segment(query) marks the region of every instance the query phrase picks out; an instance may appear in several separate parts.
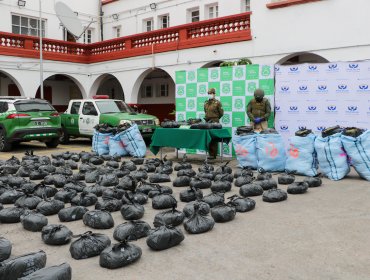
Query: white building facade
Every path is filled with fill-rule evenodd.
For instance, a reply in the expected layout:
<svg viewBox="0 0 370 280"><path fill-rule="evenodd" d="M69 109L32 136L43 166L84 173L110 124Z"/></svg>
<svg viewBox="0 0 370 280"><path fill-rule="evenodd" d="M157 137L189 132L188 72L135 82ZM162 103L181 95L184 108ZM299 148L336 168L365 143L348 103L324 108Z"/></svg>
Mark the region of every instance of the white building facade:
<svg viewBox="0 0 370 280"><path fill-rule="evenodd" d="M96 94L107 94L115 98L124 99L127 103L137 104L164 119L174 108L175 98L175 71L215 66L224 61L234 61L247 56L253 63L282 64L309 62L346 61L367 60L370 56L370 35L366 27L370 25L370 18L366 16L370 3L365 0L348 1L344 0L285 0L281 1L261 0L161 0L154 2L150 0L105 0L101 4L100 0L41 0L42 16L42 32L45 36L43 48L44 60L44 85L45 97L59 110L63 110L71 98L90 97ZM39 31L39 0L0 0L0 95L11 95L36 96L40 85L38 39ZM55 13L54 3L60 1L70 6L87 30L76 41L61 25Z"/></svg>

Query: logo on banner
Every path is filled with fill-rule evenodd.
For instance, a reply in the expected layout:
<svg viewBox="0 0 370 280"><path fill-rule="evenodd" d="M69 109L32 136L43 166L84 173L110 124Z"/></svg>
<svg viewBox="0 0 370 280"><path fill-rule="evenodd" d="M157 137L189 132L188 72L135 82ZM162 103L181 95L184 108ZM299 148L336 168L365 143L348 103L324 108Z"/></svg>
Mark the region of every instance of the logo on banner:
<svg viewBox="0 0 370 280"><path fill-rule="evenodd" d="M224 83L222 87L222 92L226 94L229 94L231 92L231 88L229 83Z"/></svg>
<svg viewBox="0 0 370 280"><path fill-rule="evenodd" d="M185 91L185 90L184 86L178 86L177 89L177 94L180 96L184 95Z"/></svg>
<svg viewBox="0 0 370 280"><path fill-rule="evenodd" d="M193 99L189 99L187 105L189 106L187 106L189 110L193 110L195 107L195 101Z"/></svg>
<svg viewBox="0 0 370 280"><path fill-rule="evenodd" d="M370 92L370 89L368 84L362 84L358 86L358 88L357 92L362 93L366 93Z"/></svg>
<svg viewBox="0 0 370 280"><path fill-rule="evenodd" d="M338 72L339 70L339 68L337 64L328 64L328 67L327 72Z"/></svg>
<svg viewBox="0 0 370 280"><path fill-rule="evenodd" d="M304 130L307 129L306 126L298 126L299 131L300 130Z"/></svg>
<svg viewBox="0 0 370 280"><path fill-rule="evenodd" d="M185 116L184 113L178 113L177 119L179 120L177 121L184 121L185 120Z"/></svg>
<svg viewBox="0 0 370 280"><path fill-rule="evenodd" d="M231 121L230 116L231 115L225 114L222 119L222 123L225 125L229 125Z"/></svg>
<svg viewBox="0 0 370 280"><path fill-rule="evenodd" d="M322 126L318 126L317 129L317 131L322 131L326 129L326 127Z"/></svg>
<svg viewBox="0 0 370 280"><path fill-rule="evenodd" d="M275 106L275 112L281 112L281 107L279 106Z"/></svg>
<svg viewBox="0 0 370 280"><path fill-rule="evenodd" d="M289 131L289 127L286 125L281 125L280 128L280 130L284 132L288 132Z"/></svg>
<svg viewBox="0 0 370 280"><path fill-rule="evenodd" d="M347 69L346 68L347 72L359 72L360 70L359 64L353 63L349 63Z"/></svg>
<svg viewBox="0 0 370 280"><path fill-rule="evenodd" d="M239 79L243 77L244 73L243 68L239 67L235 68L235 77Z"/></svg>
<svg viewBox="0 0 370 280"><path fill-rule="evenodd" d="M318 111L317 106L311 105L307 107L307 111L305 112L310 113L317 113Z"/></svg>
<svg viewBox="0 0 370 280"><path fill-rule="evenodd" d="M339 84L337 87L336 92L339 93L348 93L349 91L348 86L345 84Z"/></svg>
<svg viewBox="0 0 370 280"><path fill-rule="evenodd" d="M235 98L234 104L234 108L237 109L242 109L243 107L243 100L239 98L237 98L236 100Z"/></svg>
<svg viewBox="0 0 370 280"><path fill-rule="evenodd" d="M219 74L218 70L214 69L215 70L211 70L211 79L213 80L217 80L219 78Z"/></svg>
<svg viewBox="0 0 370 280"><path fill-rule="evenodd" d="M265 66L262 67L262 71L261 72L262 76L270 76L271 72L270 66L265 65Z"/></svg>
<svg viewBox="0 0 370 280"><path fill-rule="evenodd" d="M189 73L188 71L188 80L190 81L194 81L195 79L195 72L194 71L190 71Z"/></svg>
<svg viewBox="0 0 370 280"><path fill-rule="evenodd" d="M200 85L199 88L199 94L203 95L207 93L207 89L206 85Z"/></svg>
<svg viewBox="0 0 370 280"><path fill-rule="evenodd" d="M309 93L308 88L308 86L306 85L300 85L298 88L298 89L297 93L302 94Z"/></svg>
<svg viewBox="0 0 370 280"><path fill-rule="evenodd" d="M327 109L326 112L331 113L338 113L337 108L337 106L333 105L329 105L328 107L327 105Z"/></svg>
<svg viewBox="0 0 370 280"><path fill-rule="evenodd" d="M254 93L254 92L257 88L256 83L254 82L250 82L248 85L248 92L250 93Z"/></svg>
<svg viewBox="0 0 370 280"><path fill-rule="evenodd" d="M288 112L289 113L299 113L299 110L297 106L290 106Z"/></svg>
<svg viewBox="0 0 370 280"><path fill-rule="evenodd" d="M292 74L299 74L300 73L299 68L300 67L294 66L289 68L289 72L287 73Z"/></svg>
<svg viewBox="0 0 370 280"><path fill-rule="evenodd" d="M321 84L323 85L318 85L317 87L317 91L315 92L320 93L328 93L328 90L327 85Z"/></svg>
<svg viewBox="0 0 370 280"><path fill-rule="evenodd" d="M315 73L318 72L318 67L315 65L309 65L308 68L308 72L314 73L313 72Z"/></svg>
<svg viewBox="0 0 370 280"><path fill-rule="evenodd" d="M283 94L290 93L290 89L289 86L281 86L280 89L280 93L285 93Z"/></svg>
<svg viewBox="0 0 370 280"><path fill-rule="evenodd" d="M357 106L349 105L351 106L347 106L347 108L346 113L351 114L359 114L359 110Z"/></svg>

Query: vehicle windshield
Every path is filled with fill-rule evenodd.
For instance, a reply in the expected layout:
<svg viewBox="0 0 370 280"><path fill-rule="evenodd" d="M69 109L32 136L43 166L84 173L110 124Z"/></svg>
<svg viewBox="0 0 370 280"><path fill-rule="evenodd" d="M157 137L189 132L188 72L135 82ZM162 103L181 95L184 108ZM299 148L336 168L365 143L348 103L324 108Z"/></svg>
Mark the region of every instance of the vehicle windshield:
<svg viewBox="0 0 370 280"><path fill-rule="evenodd" d="M55 111L55 110L49 103L40 101L18 101L13 104L18 112L30 112L49 111Z"/></svg>
<svg viewBox="0 0 370 280"><path fill-rule="evenodd" d="M127 104L122 101L115 100L103 100L99 101L96 101L96 104L101 114L118 113L132 113L133 111Z"/></svg>

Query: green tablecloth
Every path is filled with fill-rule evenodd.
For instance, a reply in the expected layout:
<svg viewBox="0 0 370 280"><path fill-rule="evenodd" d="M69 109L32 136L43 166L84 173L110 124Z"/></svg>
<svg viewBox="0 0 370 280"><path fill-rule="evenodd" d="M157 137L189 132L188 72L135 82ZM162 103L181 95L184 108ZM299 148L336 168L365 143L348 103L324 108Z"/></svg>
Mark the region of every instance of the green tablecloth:
<svg viewBox="0 0 370 280"><path fill-rule="evenodd" d="M155 156L159 151L161 147L170 147L179 148L196 149L208 151L209 144L211 141L213 139L219 142L229 143L231 139L230 132L226 128L220 129L212 129L208 130L204 129L197 129L175 128L157 128L153 134L150 149Z"/></svg>

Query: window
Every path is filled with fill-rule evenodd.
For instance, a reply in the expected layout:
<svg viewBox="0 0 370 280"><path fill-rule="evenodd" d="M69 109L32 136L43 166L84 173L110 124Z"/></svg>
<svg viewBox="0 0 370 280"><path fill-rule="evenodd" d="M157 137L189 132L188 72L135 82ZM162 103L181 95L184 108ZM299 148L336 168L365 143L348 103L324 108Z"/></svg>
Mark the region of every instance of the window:
<svg viewBox="0 0 370 280"><path fill-rule="evenodd" d="M90 29L88 29L84 32L83 37L83 41L85 44L89 44L92 43L92 30Z"/></svg>
<svg viewBox="0 0 370 280"><path fill-rule="evenodd" d="M37 18L28 17L24 16L16 15L12 15L12 33L26 35L35 36L39 36L39 19ZM42 20L41 26L42 36L43 37L45 37L45 20Z"/></svg>
<svg viewBox="0 0 370 280"><path fill-rule="evenodd" d="M0 113L2 113L7 112L8 108L8 103L6 102L0 102Z"/></svg>
<svg viewBox="0 0 370 280"><path fill-rule="evenodd" d="M94 105L92 102L85 102L83 106L82 113L84 115L90 115L97 116L98 114Z"/></svg>
<svg viewBox="0 0 370 280"><path fill-rule="evenodd" d="M169 95L169 88L168 84L161 84L159 90L158 95L157 93L157 97L168 97Z"/></svg>
<svg viewBox="0 0 370 280"><path fill-rule="evenodd" d="M160 26L158 27L163 28L168 28L170 25L169 15L162 15L164 16L160 16L159 19Z"/></svg>
<svg viewBox="0 0 370 280"><path fill-rule="evenodd" d="M105 100L103 101L96 101L96 104L101 114L118 113L128 113L132 112L131 108L125 103L122 101Z"/></svg>
<svg viewBox="0 0 370 280"><path fill-rule="evenodd" d="M211 5L213 6L209 6L208 9L208 18L210 19L219 17L218 16L218 5Z"/></svg>
<svg viewBox="0 0 370 280"><path fill-rule="evenodd" d="M250 6L250 0L243 0L243 6L244 4L243 11L246 12L251 11Z"/></svg>
<svg viewBox="0 0 370 280"><path fill-rule="evenodd" d="M144 32L152 31L153 29L153 19L146 19L148 20L144 20Z"/></svg>
<svg viewBox="0 0 370 280"><path fill-rule="evenodd" d="M77 114L79 113L80 105L81 107L81 102L73 102L71 107L70 114Z"/></svg>
<svg viewBox="0 0 370 280"><path fill-rule="evenodd" d="M116 27L115 29L116 33L115 31L116 35L116 39L117 38L121 37L121 27Z"/></svg>
<svg viewBox="0 0 370 280"><path fill-rule="evenodd" d="M151 98L152 96L152 86L150 85L146 85L148 86L144 86L142 93L142 98Z"/></svg>
<svg viewBox="0 0 370 280"><path fill-rule="evenodd" d="M31 100L33 101L27 100L23 100L19 101L16 101L14 104L15 107L18 112L30 112L49 111L55 111L55 109L47 102L43 100Z"/></svg>
<svg viewBox="0 0 370 280"><path fill-rule="evenodd" d="M188 21L191 22L196 22L200 20L199 8L194 8L189 10L188 11Z"/></svg>

